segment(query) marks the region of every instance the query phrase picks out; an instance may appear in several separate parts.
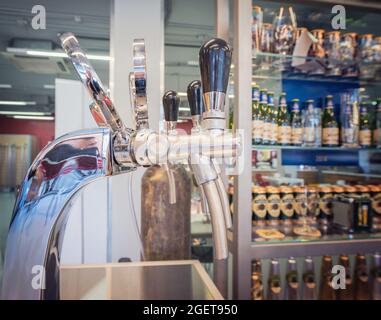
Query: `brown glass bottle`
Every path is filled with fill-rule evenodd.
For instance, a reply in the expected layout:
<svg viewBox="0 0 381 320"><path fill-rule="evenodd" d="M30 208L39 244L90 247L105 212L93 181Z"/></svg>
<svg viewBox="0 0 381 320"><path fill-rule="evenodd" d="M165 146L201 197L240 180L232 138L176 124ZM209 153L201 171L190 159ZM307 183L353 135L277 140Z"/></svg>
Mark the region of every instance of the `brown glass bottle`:
<svg viewBox="0 0 381 320"><path fill-rule="evenodd" d="M322 121L322 145L325 146L334 147L339 145L339 127L335 115L334 110L333 97L330 95L326 97L326 102L325 106L323 110Z"/></svg>
<svg viewBox="0 0 381 320"><path fill-rule="evenodd" d="M317 285L316 281L316 277L314 269L314 263L312 258L307 256L304 262L303 280L302 291L302 300L315 300L316 298L316 289Z"/></svg>
<svg viewBox="0 0 381 320"><path fill-rule="evenodd" d="M345 288L341 289L337 289L337 299L340 300L352 300L354 299L353 280L351 274L350 264L348 255L341 254L339 258L339 265L343 266L345 269Z"/></svg>
<svg viewBox="0 0 381 320"><path fill-rule="evenodd" d="M332 257L330 256L323 256L322 263L320 278L321 278L320 284L319 295L319 300L335 300L336 296L335 291L332 286Z"/></svg>
<svg viewBox="0 0 381 320"><path fill-rule="evenodd" d="M265 222L267 210L266 209L267 202L266 193L266 189L263 187L258 186L254 186L252 189L252 209L253 221L254 225L259 226L264 226L266 221Z"/></svg>
<svg viewBox="0 0 381 320"><path fill-rule="evenodd" d="M266 189L267 202L266 205L268 224L273 225L275 225L274 226L279 224L280 214L281 210L280 209L280 197L279 188L272 186L267 186Z"/></svg>
<svg viewBox="0 0 381 320"><path fill-rule="evenodd" d="M361 254L357 254L356 259L354 278L355 281L354 285L355 291L355 299L358 300L370 300L369 275L367 270L366 259L365 255Z"/></svg>
<svg viewBox="0 0 381 320"><path fill-rule="evenodd" d="M253 260L252 262L251 283L251 296L252 300L263 300L264 296L263 287L262 276L261 261L259 260Z"/></svg>
<svg viewBox="0 0 381 320"><path fill-rule="evenodd" d="M279 261L275 259L272 259L271 262L270 269L270 273L268 281L268 293L267 298L270 300L282 300L283 298L283 292L281 284L280 271Z"/></svg>
<svg viewBox="0 0 381 320"><path fill-rule="evenodd" d="M298 298L298 290L299 286L297 268L296 260L292 257L291 256L288 260L286 278L286 299L289 300L297 300Z"/></svg>
<svg viewBox="0 0 381 320"><path fill-rule="evenodd" d="M373 264L371 273L371 277L372 285L371 284L372 290L372 299L375 300L381 300L381 256L378 252L373 255Z"/></svg>

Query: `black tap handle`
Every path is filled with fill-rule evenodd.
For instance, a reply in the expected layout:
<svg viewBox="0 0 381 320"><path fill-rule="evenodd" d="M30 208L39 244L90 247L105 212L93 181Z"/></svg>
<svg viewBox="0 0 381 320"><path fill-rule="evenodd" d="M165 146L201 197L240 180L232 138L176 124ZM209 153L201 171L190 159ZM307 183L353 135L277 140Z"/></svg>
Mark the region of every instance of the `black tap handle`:
<svg viewBox="0 0 381 320"><path fill-rule="evenodd" d="M230 68L232 57L232 50L228 44L223 39L213 38L205 43L200 49L199 56L199 61L203 93L214 92L222 92L226 94L229 76Z"/></svg>
<svg viewBox="0 0 381 320"><path fill-rule="evenodd" d="M197 115L201 115L205 110L203 102L202 93L202 88L201 81L197 80L194 80L188 85L187 90L188 103L189 103L191 114L193 116Z"/></svg>
<svg viewBox="0 0 381 320"><path fill-rule="evenodd" d="M178 119L178 113L180 100L178 96L176 91L170 90L164 94L164 95L162 100L164 109L164 113L165 121L177 121Z"/></svg>

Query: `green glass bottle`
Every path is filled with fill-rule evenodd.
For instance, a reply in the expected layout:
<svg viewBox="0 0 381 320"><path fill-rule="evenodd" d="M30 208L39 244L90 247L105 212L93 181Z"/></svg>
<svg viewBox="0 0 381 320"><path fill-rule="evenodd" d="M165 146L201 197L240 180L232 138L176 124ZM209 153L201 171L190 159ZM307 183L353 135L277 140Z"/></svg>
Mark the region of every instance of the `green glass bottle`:
<svg viewBox="0 0 381 320"><path fill-rule="evenodd" d="M262 89L264 90L260 90L260 109L262 116L263 121L262 138L262 144L270 144L271 124L271 123L268 110L268 93L267 89Z"/></svg>
<svg viewBox="0 0 381 320"><path fill-rule="evenodd" d="M370 120L369 110L367 102L361 102L360 107L360 118L359 139L359 143L361 147L366 148L370 147L372 143L372 130Z"/></svg>
<svg viewBox="0 0 381 320"><path fill-rule="evenodd" d="M276 145L277 143L277 133L278 129L277 116L277 106L275 105L274 96L274 92L270 91L268 93L268 110L269 114L270 130L270 134L269 138L270 142L268 142L272 145Z"/></svg>
<svg viewBox="0 0 381 320"><path fill-rule="evenodd" d="M277 133L278 139L277 137L278 144L283 145L290 145L291 143L291 114L287 112L287 107L286 92L285 94L284 92L280 94L279 101L279 111L277 116L278 130L277 129L278 135Z"/></svg>
<svg viewBox="0 0 381 320"><path fill-rule="evenodd" d="M373 132L373 143L376 147L381 148L381 98L378 98L376 102L377 103L376 108L375 122L375 126Z"/></svg>
<svg viewBox="0 0 381 320"><path fill-rule="evenodd" d="M322 146L333 147L339 146L339 127L335 117L333 99L331 95L326 96L326 102L324 107L322 119Z"/></svg>
<svg viewBox="0 0 381 320"><path fill-rule="evenodd" d="M259 87L255 85L255 86L252 87L252 143L255 144L261 144L262 142L263 119L262 113L260 107L260 92Z"/></svg>

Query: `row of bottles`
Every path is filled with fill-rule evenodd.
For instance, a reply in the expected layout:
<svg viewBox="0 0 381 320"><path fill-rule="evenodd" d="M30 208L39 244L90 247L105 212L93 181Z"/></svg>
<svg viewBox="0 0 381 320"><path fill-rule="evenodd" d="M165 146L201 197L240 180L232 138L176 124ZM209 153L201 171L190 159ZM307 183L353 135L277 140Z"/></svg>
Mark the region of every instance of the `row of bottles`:
<svg viewBox="0 0 381 320"><path fill-rule="evenodd" d="M291 257L287 261L287 269L285 277L285 285L282 287L282 279L280 269L280 262L276 259L272 259L270 263L270 272L267 281L267 286L266 299L271 300L349 300L381 300L381 254L375 253L372 257L372 261L369 274L365 254L357 254L355 260L354 272L352 277L350 265L350 259L348 255L340 254L338 264L345 273L340 279L333 279L337 272L338 268L334 269L332 257L327 255L322 257L320 277L320 282L315 272L314 260L310 257L304 258L304 264L300 283L296 259ZM251 287L251 296L252 300L263 300L265 297L261 260L252 260Z"/></svg>
<svg viewBox="0 0 381 320"><path fill-rule="evenodd" d="M319 185L297 186L282 186L278 187L272 186L262 187L264 186L252 186L252 217L255 225L262 226L266 224L273 225L286 224L294 221L299 218L302 212L305 208L307 216L314 217L325 224L331 220L332 216L332 201L335 196L345 195L350 196L361 196L371 200L371 206L373 214L377 221L381 216L381 185L332 185L323 184ZM233 213L233 198L234 190L230 186L229 190L230 208Z"/></svg>
<svg viewBox="0 0 381 320"><path fill-rule="evenodd" d="M346 115L344 109L342 126L340 126L335 113L333 99L331 95L326 96L325 103L322 111L314 105L314 100L306 100L307 108L302 112L299 99L293 99L291 106L291 114L288 110L286 93L281 93L278 102L277 106L274 101L274 93L265 89L261 89L257 86L252 86L252 142L256 145L262 144L267 145L288 145L314 147L324 146L327 147L336 147L341 145L349 147L361 146L366 147L376 146L381 147L381 99L376 100L378 104L374 121L370 117L369 103L365 101L361 102L358 113L350 108L351 115Z"/></svg>

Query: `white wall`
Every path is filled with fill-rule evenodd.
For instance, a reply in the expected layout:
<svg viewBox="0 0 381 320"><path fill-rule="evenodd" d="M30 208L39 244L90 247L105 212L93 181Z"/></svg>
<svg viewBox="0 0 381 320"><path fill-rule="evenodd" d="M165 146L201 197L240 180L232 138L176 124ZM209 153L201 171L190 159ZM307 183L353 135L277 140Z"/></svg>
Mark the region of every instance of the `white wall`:
<svg viewBox="0 0 381 320"><path fill-rule="evenodd" d="M86 187L75 201L71 210L66 229L62 252L62 264L81 263L102 263L106 262L107 254L107 227L108 225L107 212L108 201L107 196L107 179L96 181ZM90 101L89 96L80 81L56 79L55 86L55 99L56 103L55 110L56 114L55 127L55 136L56 138L66 133L77 130L97 127L88 109Z"/></svg>

